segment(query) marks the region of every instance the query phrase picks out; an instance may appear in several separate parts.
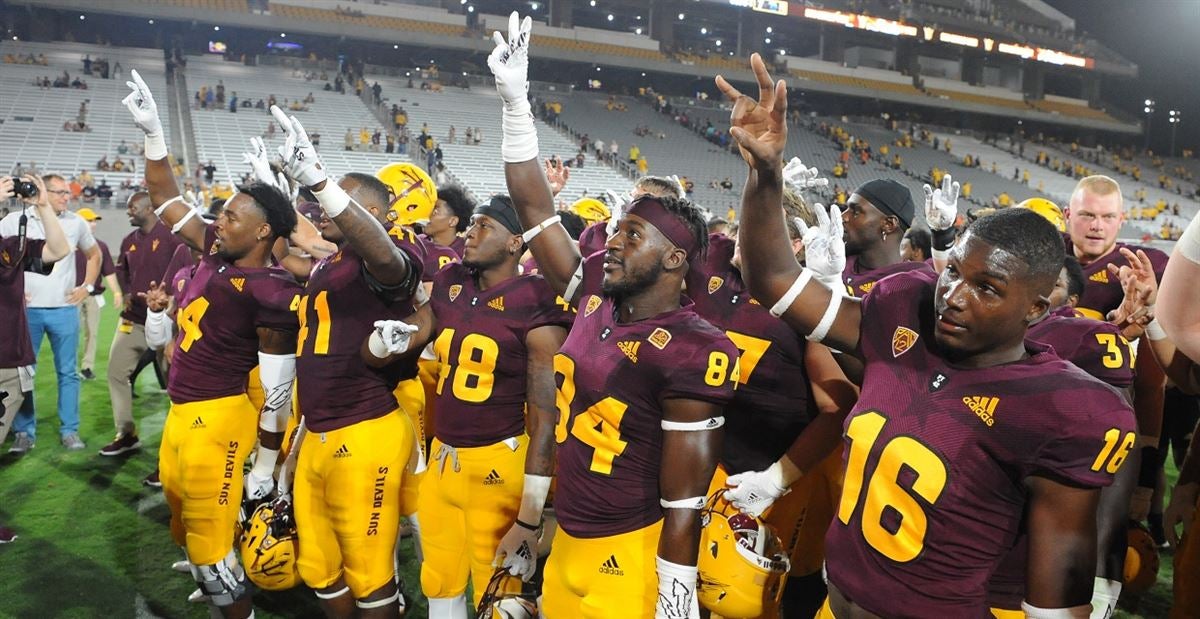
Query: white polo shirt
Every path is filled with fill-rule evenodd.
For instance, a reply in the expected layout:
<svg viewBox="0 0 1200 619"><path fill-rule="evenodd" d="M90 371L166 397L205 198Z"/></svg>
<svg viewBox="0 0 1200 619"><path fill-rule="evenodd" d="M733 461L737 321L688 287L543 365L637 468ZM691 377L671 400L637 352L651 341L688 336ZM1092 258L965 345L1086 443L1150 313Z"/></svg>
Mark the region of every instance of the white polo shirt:
<svg viewBox="0 0 1200 619"><path fill-rule="evenodd" d="M30 297L29 308L50 308L70 306L66 298L75 287L76 277L75 261L69 252L67 257L55 263L49 275L25 272L26 294ZM97 244L86 220L72 212L68 211L59 215L59 222L66 236L72 253L77 249L88 250ZM37 209L31 206L24 210L28 214L27 237L33 239L45 239L45 231ZM8 214L0 223L0 237L16 236L19 232L20 211Z"/></svg>

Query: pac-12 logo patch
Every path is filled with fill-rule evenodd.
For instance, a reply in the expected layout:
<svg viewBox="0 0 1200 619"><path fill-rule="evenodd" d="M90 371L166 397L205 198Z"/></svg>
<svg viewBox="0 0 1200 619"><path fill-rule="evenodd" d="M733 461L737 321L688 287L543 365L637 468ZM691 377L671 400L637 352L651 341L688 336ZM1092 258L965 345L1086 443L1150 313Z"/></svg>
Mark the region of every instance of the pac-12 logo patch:
<svg viewBox="0 0 1200 619"><path fill-rule="evenodd" d="M448 292L448 297L451 302L454 302L461 292L462 286L458 284L454 284L449 287Z"/></svg>
<svg viewBox="0 0 1200 619"><path fill-rule="evenodd" d="M724 281L722 277L712 276L708 283L707 290L709 294L715 293L722 286Z"/></svg>
<svg viewBox="0 0 1200 619"><path fill-rule="evenodd" d="M898 326L894 332L892 340L892 350L894 358L898 357L911 349L919 337L918 333L904 326Z"/></svg>
<svg viewBox="0 0 1200 619"><path fill-rule="evenodd" d="M590 295L585 306L585 317L589 316L599 307L602 302L601 298L596 295Z"/></svg>

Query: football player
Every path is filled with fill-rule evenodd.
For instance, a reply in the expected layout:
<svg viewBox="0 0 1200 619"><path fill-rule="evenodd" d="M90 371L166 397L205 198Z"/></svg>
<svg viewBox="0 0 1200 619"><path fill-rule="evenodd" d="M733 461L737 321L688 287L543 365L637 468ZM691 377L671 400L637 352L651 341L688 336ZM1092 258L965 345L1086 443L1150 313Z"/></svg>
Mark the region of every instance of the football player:
<svg viewBox="0 0 1200 619"><path fill-rule="evenodd" d="M436 416L431 451L437 463L424 476L419 496L419 520L438 525L427 528L422 537L421 586L429 601L430 619L450 619L467 616L466 590L468 579L473 585L475 609L493 574L495 562L528 581L535 571L538 532L554 466L554 426L557 420L553 358L566 336L572 315L540 275L520 275L519 262L524 250L520 224L507 196L495 196L476 207L466 232L463 261L449 265L436 275L430 302L417 316L421 329L409 344L419 348L432 341L439 369L435 391Z"/></svg>
<svg viewBox="0 0 1200 619"><path fill-rule="evenodd" d="M731 398L738 379L737 350L723 333L699 317L680 295L689 260L702 252L708 239L701 211L684 199L644 197L627 206L603 252L585 261L555 216L552 194L538 159L537 135L527 98L530 19L512 13L507 40L497 32L489 63L504 103L502 154L508 187L538 265L555 292L578 308L578 315L554 363L559 384L558 395L556 513L559 525L545 570L541 613L549 617L647 617L698 618L696 563L700 528L699 514L719 456L723 407Z"/></svg>
<svg viewBox="0 0 1200 619"><path fill-rule="evenodd" d="M389 203L390 189L375 177L350 173L337 182L331 181L301 123L275 106L270 110L287 137L280 150L286 174L313 193L324 211L322 237L338 245L338 251L316 262L299 301L300 330L296 352L298 403L309 438L300 444L293 485L301 578L315 593L324 612L331 617L395 617L401 608L395 565L395 546L401 513L400 492L402 479L416 449L415 429L398 409L389 375L366 366L362 353L363 342L373 333L375 320L404 317L412 312L421 277L423 252L411 234L404 241L391 236L368 209L384 210Z"/></svg>
<svg viewBox="0 0 1200 619"><path fill-rule="evenodd" d="M744 275L753 295L806 337L863 359L866 368L861 397L847 420L843 494L825 542L830 595L819 617L912 616L986 616L986 580L1014 540L1024 513L1030 538L1025 613L1031 618L1087 616L1095 566L1098 488L1110 484L1136 438L1132 413L1119 392L1052 354L1048 347L1025 342L1027 326L1045 313L1064 258L1058 233L1044 218L1022 209L1010 209L976 221L958 240L940 277L922 269L881 280L863 300L845 299L818 282L794 260L779 212L783 153L787 139L785 82L774 83L757 53L751 61L760 91L757 102L718 77L718 87L736 99L730 131L749 166L739 234L753 234L754 242L743 245ZM835 245L825 251L805 250L809 265L837 258ZM835 239L843 233L835 207L822 234Z"/></svg>
<svg viewBox="0 0 1200 619"><path fill-rule="evenodd" d="M792 558L792 579L785 590L788 616L813 616L825 595L820 571L825 531L841 488L840 454L832 454L841 444L842 421L856 400L857 390L845 379L827 347L810 344L751 297L742 278L740 244L722 234L710 234L707 254L691 262L685 282L698 314L725 332L740 351L740 382L732 402L725 408L726 426L720 462L709 493L729 483L734 504L757 516L770 509L764 519L780 535ZM793 252L803 253L802 230L794 222L797 217L815 226L816 220L799 194L785 190L784 206ZM778 609L770 608L764 616L776 616Z"/></svg>
<svg viewBox="0 0 1200 619"><path fill-rule="evenodd" d="M195 579L208 599L225 617L242 618L254 615L250 590L233 548L233 536L243 492L243 464L258 439L254 468L245 476L246 494L258 498L268 493L288 417L294 376L297 322L293 305L301 289L289 274L271 265L271 248L277 239L286 238L296 226L296 215L287 197L271 184L255 183L241 187L213 225L206 225L180 196L167 156L162 127L152 95L136 71L131 71L130 93L123 101L145 134L146 180L156 214L187 245L205 253L191 281L178 297L180 331L168 381L168 394L172 403L163 432L159 456L160 478L172 516L171 529L175 543L185 548ZM266 400L262 411L255 410L246 395L246 376L258 364Z"/></svg>
<svg viewBox="0 0 1200 619"><path fill-rule="evenodd" d="M875 283L889 275L914 270L928 270L923 262L906 261L901 254L901 246L905 231L910 228L915 212L915 205L908 189L896 181L889 179L876 179L863 184L850 195L842 214L845 230L846 263L843 273L843 281L849 295L861 298L871 290Z"/></svg>
<svg viewBox="0 0 1200 619"><path fill-rule="evenodd" d="M464 234L470 223L473 207L465 189L461 185L448 184L437 188L437 200L428 222L423 229L423 236L437 245L451 249L461 258L465 241Z"/></svg>

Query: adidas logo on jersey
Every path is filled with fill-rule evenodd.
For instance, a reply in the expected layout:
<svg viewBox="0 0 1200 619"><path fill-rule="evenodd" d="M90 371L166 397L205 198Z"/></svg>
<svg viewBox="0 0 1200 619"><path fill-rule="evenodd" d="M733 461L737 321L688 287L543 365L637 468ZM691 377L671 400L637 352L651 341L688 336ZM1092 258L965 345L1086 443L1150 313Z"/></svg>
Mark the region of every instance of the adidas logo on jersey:
<svg viewBox="0 0 1200 619"><path fill-rule="evenodd" d="M963 398L964 404L973 412L989 427L994 426L994 417L996 409L1000 400L998 397L978 396L968 396Z"/></svg>
<svg viewBox="0 0 1200 619"><path fill-rule="evenodd" d="M244 287L245 281L245 277L235 277L230 279L230 282L233 286L238 292L242 292Z"/></svg>
<svg viewBox="0 0 1200 619"><path fill-rule="evenodd" d="M198 416L191 424L190 429L199 429L206 428L206 424L202 420L202 418Z"/></svg>
<svg viewBox="0 0 1200 619"><path fill-rule="evenodd" d="M624 576L624 571L619 566L615 558L615 555L610 555L609 559L603 562L598 571L603 574L618 576Z"/></svg>
<svg viewBox="0 0 1200 619"><path fill-rule="evenodd" d="M351 453L344 443L334 452L334 458L342 458L351 457Z"/></svg>
<svg viewBox="0 0 1200 619"><path fill-rule="evenodd" d="M641 342L635 341L622 341L617 342L617 346L632 362L636 364L638 360L637 357L638 350Z"/></svg>
<svg viewBox="0 0 1200 619"><path fill-rule="evenodd" d="M865 282L867 283L860 284L858 288L861 292L864 295L868 294L873 288L876 282Z"/></svg>
<svg viewBox="0 0 1200 619"><path fill-rule="evenodd" d="M504 484L503 478L499 475L495 469L492 469L488 475L484 478L483 485L500 485Z"/></svg>
<svg viewBox="0 0 1200 619"><path fill-rule="evenodd" d="M1088 279L1091 281L1105 284L1109 283L1109 279L1108 275L1107 270L1102 269L1091 275Z"/></svg>
<svg viewBox="0 0 1200 619"><path fill-rule="evenodd" d="M504 306L503 295L487 302L487 306L498 311L503 312L504 310Z"/></svg>

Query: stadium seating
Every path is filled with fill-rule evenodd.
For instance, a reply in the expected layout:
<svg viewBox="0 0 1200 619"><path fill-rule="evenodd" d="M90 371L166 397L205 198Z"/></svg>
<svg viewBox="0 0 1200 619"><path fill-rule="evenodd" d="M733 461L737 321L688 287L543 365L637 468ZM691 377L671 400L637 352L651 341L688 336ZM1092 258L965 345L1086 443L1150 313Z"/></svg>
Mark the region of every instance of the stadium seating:
<svg viewBox="0 0 1200 619"><path fill-rule="evenodd" d="M133 172L97 172L95 163L106 155L111 163L117 155L117 145L123 140L130 145L130 154L120 156L124 161L135 161L139 173L144 160L131 149L143 142L143 134L133 123L121 100L130 92L125 83L131 69L137 69L159 102L159 112L170 144L170 118L163 55L158 49L117 48L75 43L41 43L0 41L0 57L10 54L45 55L48 65L0 64L0 128L0 173L9 173L17 163L35 162L39 170L73 176L85 169L92 172L97 182L104 180L115 187L125 180L141 177ZM104 80L97 74L83 76L81 58L108 59L113 68L119 61L123 71L120 77ZM88 85L88 89L62 88L41 89L33 84L36 78L61 76L65 70L74 80L77 75ZM91 131L77 132L63 130L63 123L76 120L81 103L87 101L86 123Z"/></svg>
<svg viewBox="0 0 1200 619"><path fill-rule="evenodd" d="M323 91L319 82L306 82L302 77L293 77L290 69L278 67L248 67L213 56L187 58L186 84L191 97L203 84L212 88L223 81L227 98L226 105L213 110L192 109L191 114L199 162L213 161L218 170L217 180L236 181L250 168L242 161L242 154L249 150L249 138L266 133L268 122L273 122L268 110L242 108L235 114L228 112L228 99L235 91L240 100L266 100L274 94L280 107L286 109L283 101L303 100L310 92L315 99L308 111L288 112L299 119L309 134L320 134L320 154L334 174L355 171L371 172L400 157L380 152L344 151L344 137L347 129L352 129L357 147L359 130L365 126L370 134L384 128L352 90L347 94ZM277 126L276 136L268 146L272 148L282 143L283 135Z"/></svg>

